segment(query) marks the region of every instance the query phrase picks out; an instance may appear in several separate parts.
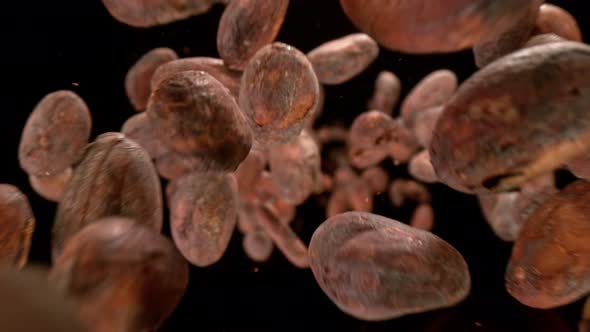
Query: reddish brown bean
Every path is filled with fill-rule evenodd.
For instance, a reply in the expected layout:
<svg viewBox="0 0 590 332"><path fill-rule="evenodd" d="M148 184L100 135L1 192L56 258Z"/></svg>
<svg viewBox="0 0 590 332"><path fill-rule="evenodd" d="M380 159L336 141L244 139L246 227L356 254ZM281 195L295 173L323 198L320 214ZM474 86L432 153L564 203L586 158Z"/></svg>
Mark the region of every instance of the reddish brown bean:
<svg viewBox="0 0 590 332"><path fill-rule="evenodd" d="M80 332L87 331L77 317L78 313L75 304L65 298L47 278L47 273L44 269L37 267L33 269L29 267L23 270L10 269L4 266L0 268L0 313L0 331L7 332L23 331L28 332L38 331L49 332Z"/></svg>
<svg viewBox="0 0 590 332"><path fill-rule="evenodd" d="M443 3L434 3L423 0L415 1L393 0L339 0L345 13L360 30L369 34L385 47L393 50L414 53L452 52L471 47L476 43L506 30L525 16L528 9L533 3L539 5L542 0L509 0L505 1L485 0L454 0Z"/></svg>
<svg viewBox="0 0 590 332"><path fill-rule="evenodd" d="M413 124L413 132L418 142L422 147L427 148L431 145L432 137L438 119L442 113L443 106L434 106L436 107L429 108L417 113L414 119Z"/></svg>
<svg viewBox="0 0 590 332"><path fill-rule="evenodd" d="M431 233L405 225L397 221L369 213L349 212L329 218L313 234L309 249L311 269L321 289L343 311L359 319L374 321L385 320L407 315L456 305L468 295L471 285L470 277L467 265L460 253L449 244Z"/></svg>
<svg viewBox="0 0 590 332"><path fill-rule="evenodd" d="M227 2L227 0L177 0L173 1L167 0L102 0L102 2L111 15L120 22L138 28L146 28L155 26L168 24L172 22L189 18L189 17L206 13L214 4Z"/></svg>
<svg viewBox="0 0 590 332"><path fill-rule="evenodd" d="M387 172L382 167L374 166L366 169L361 173L361 178L366 182L373 193L376 194L382 193L386 191L388 187L389 181L389 176Z"/></svg>
<svg viewBox="0 0 590 332"><path fill-rule="evenodd" d="M518 238L515 243L505 276L506 287L509 293L520 302L528 306L539 308L552 308L571 303L579 299L590 291L590 252L587 239L590 234L590 223L587 218L590 213L590 183L578 180L547 200L525 221Z"/></svg>
<svg viewBox="0 0 590 332"><path fill-rule="evenodd" d="M221 59L206 57L190 57L169 62L160 66L153 75L151 81L151 87L154 91L162 81L181 72L188 71L204 71L216 79L226 87L237 100L238 96L241 77L241 73L229 70Z"/></svg>
<svg viewBox="0 0 590 332"><path fill-rule="evenodd" d="M381 71L376 79L373 94L367 105L367 110L378 110L387 114L392 115L401 95L401 81L395 74L389 71Z"/></svg>
<svg viewBox="0 0 590 332"><path fill-rule="evenodd" d="M420 181L427 183L437 183L438 179L435 172L431 162L429 152L426 150L424 150L419 153L413 156L408 165L408 171L411 176Z"/></svg>
<svg viewBox="0 0 590 332"><path fill-rule="evenodd" d="M590 180L590 154L587 152L567 162L567 169L574 175L579 178L586 180Z"/></svg>
<svg viewBox="0 0 590 332"><path fill-rule="evenodd" d="M492 230L497 237L504 241L511 242L516 240L521 229L523 220L520 218L518 208L518 202L520 198L520 192L508 192L510 193L490 194L484 194L478 195L479 202L485 219L490 226Z"/></svg>
<svg viewBox="0 0 590 332"><path fill-rule="evenodd" d="M568 40L582 42L582 34L575 18L568 12L562 8L551 4L545 3L540 6L539 13L536 24L535 34L552 33L564 38Z"/></svg>
<svg viewBox="0 0 590 332"><path fill-rule="evenodd" d="M142 147L149 154L152 159L155 159L167 153L168 151L167 147L156 137L151 124L145 112L143 112L132 116L123 124L121 131L126 137L134 141Z"/></svg>
<svg viewBox="0 0 590 332"><path fill-rule="evenodd" d="M289 0L233 0L225 9L219 22L219 27L217 33L217 48L221 58L223 59L228 68L236 70L244 70L250 60L260 48L273 42L278 34L286 15L289 2Z"/></svg>
<svg viewBox="0 0 590 332"><path fill-rule="evenodd" d="M5 264L21 268L27 263L33 233L35 226L35 221L28 199L19 189L12 185L6 184L0 184L0 267Z"/></svg>
<svg viewBox="0 0 590 332"><path fill-rule="evenodd" d="M432 72L421 80L410 92L403 101L401 106L400 115L409 128L413 126L416 116L421 112L437 106L443 105L447 101L448 101L455 92L457 88L457 78L454 72L444 69Z"/></svg>
<svg viewBox="0 0 590 332"><path fill-rule="evenodd" d="M243 242L243 247L244 251L248 256L251 259L256 262L263 262L267 261L270 257L274 249L274 245L271 239L263 230L259 228L253 231L249 232L244 235Z"/></svg>
<svg viewBox="0 0 590 332"><path fill-rule="evenodd" d="M538 175L550 172L589 149L590 137L590 120L588 110L590 104L590 46L574 42L563 42L532 47L511 54L487 66L468 79L446 105L435 129L430 150L431 159L440 181L458 190L481 192L510 190Z"/></svg>
<svg viewBox="0 0 590 332"><path fill-rule="evenodd" d="M151 96L147 111L148 118L158 139L162 141L170 150L199 158L203 162L196 171L234 171L247 155L251 147L252 137L245 118L234 99L218 80L202 71L184 71L176 74L162 81Z"/></svg>
<svg viewBox="0 0 590 332"><path fill-rule="evenodd" d="M341 84L348 81L362 72L376 59L379 53L379 48L376 42L372 38L365 34L361 33L352 34L333 40L324 43L307 53L307 57L313 66L315 72L320 83L328 85L334 85Z"/></svg>
<svg viewBox="0 0 590 332"><path fill-rule="evenodd" d="M354 211L371 212L373 209L373 192L369 183L360 177L351 169L347 167L342 167L335 171L334 180L334 188L328 202L326 215L330 217L346 211Z"/></svg>
<svg viewBox="0 0 590 332"><path fill-rule="evenodd" d="M42 197L48 200L55 202L59 202L64 192L66 187L72 176L73 172L72 168L67 168L67 169L57 174L46 176L39 176L29 175L29 182L34 191Z"/></svg>
<svg viewBox="0 0 590 332"><path fill-rule="evenodd" d="M239 103L249 122L254 133L255 139L261 146L268 146L276 144L285 143L299 135L305 124L317 109L319 98L319 84L312 67L305 55L293 47L282 43L275 43L263 47L254 56L245 70L241 82Z"/></svg>
<svg viewBox="0 0 590 332"><path fill-rule="evenodd" d="M422 230L431 232L434 226L434 212L430 204L420 204L414 211L410 222L410 226L417 228Z"/></svg>
<svg viewBox="0 0 590 332"><path fill-rule="evenodd" d="M296 205L303 203L321 184L321 169L320 152L316 143L308 133L304 130L301 134L288 143L274 146L269 151L269 159L270 173L278 191L278 195L287 202Z"/></svg>
<svg viewBox="0 0 590 332"><path fill-rule="evenodd" d="M158 174L163 178L169 180L174 180L180 178L193 172L197 172L206 168L204 165L205 163L202 158L196 157L193 155L182 154L174 151L169 151L162 155L155 160L155 164Z"/></svg>
<svg viewBox="0 0 590 332"><path fill-rule="evenodd" d="M526 48L540 45L552 43L556 43L565 41L567 40L555 34L551 33L547 34L543 34L532 36L522 48Z"/></svg>
<svg viewBox="0 0 590 332"><path fill-rule="evenodd" d="M136 111L144 111L151 93L151 80L154 73L160 66L171 61L177 60L178 56L174 50L167 48L156 48L144 54L128 71L125 78L125 89L130 102Z"/></svg>
<svg viewBox="0 0 590 332"><path fill-rule="evenodd" d="M296 212L295 205L294 205L286 200L281 195L281 191L270 172L264 171L260 176L255 186L255 195L252 201L260 207L265 206L266 212L271 214L285 224L289 224L295 216Z"/></svg>
<svg viewBox="0 0 590 332"><path fill-rule="evenodd" d="M85 226L105 217L117 215L133 218L159 232L162 226L162 203L160 183L153 165L148 154L136 143L126 138L121 133L107 133L101 135L86 148L81 161L74 171L73 175L66 187L58 207L52 231L52 252L54 259L58 256L67 240Z"/></svg>
<svg viewBox="0 0 590 332"><path fill-rule="evenodd" d="M29 117L23 130L19 147L18 156L21 167L30 175L45 176L59 173L78 161L82 151L89 139L91 128L91 118L88 108L82 99L72 91L62 90L48 94L38 103Z"/></svg>
<svg viewBox="0 0 590 332"><path fill-rule="evenodd" d="M237 186L234 175L222 173L192 173L169 184L173 187L168 198L171 213L170 218L172 236L177 247L184 257L192 264L201 267L205 267L213 264L220 260L226 250L236 225L237 217L237 196L232 187Z"/></svg>
<svg viewBox="0 0 590 332"><path fill-rule="evenodd" d="M242 234L246 234L252 232L258 228L260 228L259 223L257 219L256 209L259 208L258 204L250 200L245 200L238 196L237 209L237 228Z"/></svg>
<svg viewBox="0 0 590 332"><path fill-rule="evenodd" d="M247 198L252 196L256 190L256 185L267 164L267 159L265 153L255 149L251 149L248 155L238 167L234 173L238 186L238 191L241 197Z"/></svg>
<svg viewBox="0 0 590 332"><path fill-rule="evenodd" d="M406 179L401 179L399 178L392 181L389 189L389 193L392 204L396 207L400 207L405 204L406 201L409 200L419 203L419 204L430 203L431 199L431 195L427 188L423 185L415 181Z"/></svg>
<svg viewBox="0 0 590 332"><path fill-rule="evenodd" d="M317 140L320 145L323 145L336 142L347 142L349 134L349 129L342 126L336 125L328 125L326 126L322 126L315 131L315 133Z"/></svg>
<svg viewBox="0 0 590 332"><path fill-rule="evenodd" d="M50 273L50 281L77 303L81 318L92 332L126 331L144 331L157 329L176 307L187 288L189 275L188 265L169 240L151 228L126 218L114 217L101 220L86 227L69 240L62 253L55 262Z"/></svg>

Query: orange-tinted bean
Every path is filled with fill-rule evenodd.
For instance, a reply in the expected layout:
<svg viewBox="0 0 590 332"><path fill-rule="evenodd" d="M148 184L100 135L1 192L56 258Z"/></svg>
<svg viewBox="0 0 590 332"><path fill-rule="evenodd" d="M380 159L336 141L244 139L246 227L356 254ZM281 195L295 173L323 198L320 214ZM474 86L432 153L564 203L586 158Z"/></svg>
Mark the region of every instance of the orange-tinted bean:
<svg viewBox="0 0 590 332"><path fill-rule="evenodd" d="M367 105L367 110L378 110L387 114L392 115L401 95L401 81L395 74L389 71L380 71L375 82L373 94Z"/></svg>
<svg viewBox="0 0 590 332"><path fill-rule="evenodd" d="M28 199L19 189L12 185L6 184L0 184L0 268L3 264L7 264L19 268L23 267L27 262L32 239L33 232L35 227L35 221Z"/></svg>
<svg viewBox="0 0 590 332"><path fill-rule="evenodd" d="M539 13L536 23L536 27L535 34L552 33L564 38L568 40L582 42L582 34L575 18L568 12L560 7L546 3L540 6Z"/></svg>
<svg viewBox="0 0 590 332"><path fill-rule="evenodd" d="M65 188L70 180L73 173L72 167L67 169L57 174L46 176L39 176L29 175L29 182L34 191L41 196L46 199L55 202L59 202L65 190Z"/></svg>

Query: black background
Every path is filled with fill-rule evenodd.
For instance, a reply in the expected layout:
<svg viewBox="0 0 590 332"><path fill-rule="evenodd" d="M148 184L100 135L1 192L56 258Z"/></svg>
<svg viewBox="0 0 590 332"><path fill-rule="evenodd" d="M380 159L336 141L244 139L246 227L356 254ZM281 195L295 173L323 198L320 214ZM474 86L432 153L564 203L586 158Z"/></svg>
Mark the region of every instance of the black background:
<svg viewBox="0 0 590 332"><path fill-rule="evenodd" d="M257 264L249 260L241 249L241 235L236 232L226 254L219 263L204 269L192 268L190 286L182 302L164 327L163 331L284 331L288 330L371 331L575 331L582 301L554 310L535 310L524 306L509 297L503 287L503 273L512 246L496 238L482 218L475 198L457 193L440 184L432 187L436 221L434 232L457 248L468 262L473 282L471 296L457 307L409 316L387 322L369 323L356 320L339 311L319 289L310 270L300 270L290 265L277 250L265 264ZM93 118L93 137L103 132L119 130L125 119L134 114L123 89L123 82L127 69L145 52L156 47L170 46L181 56L217 56L215 41L218 21L224 7L216 6L207 14L164 26L148 29L132 28L113 20L99 0L72 1L4 1L0 32L2 47L0 58L0 144L1 162L0 183L13 183L29 196L37 221L30 261L45 264L49 263L49 234L56 206L35 195L18 163L17 150L21 131L31 110L45 94L61 89L71 89L80 95L90 107ZM404 95L424 76L433 70L447 68L455 71L461 81L475 71L471 51L445 55L411 56L382 50L378 60L365 72L343 85L326 88L327 98L322 123L341 122L349 125L355 115L365 110L365 104L372 92L374 80L379 70L393 70L402 80ZM357 31L343 14L336 0L292 0L285 23L277 39L307 52L323 42ZM324 213L313 197L300 208L293 226L307 244L316 227L324 220ZM583 15L583 0L550 1L565 8L577 17L585 35L590 37L590 25ZM376 212L407 222L412 207L396 210L390 209L387 194L378 195ZM404 170L387 165L394 176L404 176Z"/></svg>

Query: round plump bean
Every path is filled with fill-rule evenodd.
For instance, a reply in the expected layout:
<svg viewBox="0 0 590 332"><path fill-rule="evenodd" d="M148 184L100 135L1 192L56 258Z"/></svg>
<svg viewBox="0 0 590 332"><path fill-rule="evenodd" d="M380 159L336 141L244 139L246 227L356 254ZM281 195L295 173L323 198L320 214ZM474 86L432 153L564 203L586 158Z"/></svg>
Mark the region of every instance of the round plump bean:
<svg viewBox="0 0 590 332"><path fill-rule="evenodd" d="M287 142L300 134L305 124L317 109L320 92L319 84L311 64L303 53L291 46L281 43L275 43L261 48L254 56L245 70L242 78L239 101L242 111L246 114L256 140L261 146L268 146Z"/></svg>
<svg viewBox="0 0 590 332"><path fill-rule="evenodd" d="M151 84L152 91L156 89L160 82L172 76L184 71L203 71L212 76L226 87L237 100L238 97L241 78L241 73L239 72L229 70L221 59L206 57L191 57L172 61L162 65L157 69L152 77Z"/></svg>
<svg viewBox="0 0 590 332"><path fill-rule="evenodd" d="M401 107L400 114L406 124L411 128L417 115L423 111L427 110L433 107L442 105L451 98L457 88L457 78L453 71L444 69L435 71L423 78L409 93L402 103Z"/></svg>
<svg viewBox="0 0 590 332"><path fill-rule="evenodd" d="M582 34L575 18L571 14L560 7L546 3L540 6L539 13L536 24L535 34L553 33L568 40L582 42Z"/></svg>
<svg viewBox="0 0 590 332"><path fill-rule="evenodd" d="M136 111L142 111L146 108L151 92L151 80L154 73L160 66L171 61L178 59L178 56L174 50L167 48L156 48L144 54L129 70L125 78L125 89L131 104Z"/></svg>
<svg viewBox="0 0 590 332"><path fill-rule="evenodd" d="M226 8L220 19L217 34L217 48L221 58L223 59L228 68L238 70L244 70L249 61L255 54L262 47L273 42L278 34L286 15L289 2L289 0L233 0Z"/></svg>
<svg viewBox="0 0 590 332"><path fill-rule="evenodd" d="M367 105L367 110L378 110L390 115L392 115L401 95L401 81L395 74L389 71L381 71L376 79L373 94Z"/></svg>
<svg viewBox="0 0 590 332"><path fill-rule="evenodd" d="M95 222L101 218L116 215L133 218L159 232L162 226L162 203L160 182L149 156L139 145L118 133L107 133L101 135L86 148L81 161L74 171L73 175L66 187L58 207L52 231L52 252L55 259L60 252L66 241L86 225Z"/></svg>
<svg viewBox="0 0 590 332"><path fill-rule="evenodd" d="M423 0L410 1L402 0L339 0L345 13L359 29L375 38L380 44L389 49L411 53L452 52L471 47L476 43L501 33L523 18L532 4L540 4L542 0L507 0L503 1L487 0L453 0L442 3Z"/></svg>
<svg viewBox="0 0 590 332"><path fill-rule="evenodd" d="M547 200L525 221L518 238L515 243L506 272L506 287L509 293L520 302L528 306L539 308L551 308L571 303L586 295L590 290L590 247L587 240L590 235L590 223L588 219L590 212L590 183L578 180L551 197Z"/></svg>
<svg viewBox="0 0 590 332"><path fill-rule="evenodd" d="M310 51L307 56L312 65L320 83L331 85L341 84L351 79L366 69L377 57L379 53L379 48L376 42L372 38L365 34L361 33L356 33L327 42Z"/></svg>
<svg viewBox="0 0 590 332"><path fill-rule="evenodd" d="M420 181L427 183L434 183L438 181L435 171L430 160L430 156L427 150L424 150L419 153L413 156L408 165L408 171L411 176Z"/></svg>
<svg viewBox="0 0 590 332"><path fill-rule="evenodd" d="M48 94L38 103L29 117L22 132L18 156L21 167L30 175L45 176L59 173L78 161L82 151L88 142L91 129L91 117L88 108L82 99L72 91L62 90Z"/></svg>
<svg viewBox="0 0 590 332"><path fill-rule="evenodd" d="M211 265L219 261L225 252L236 225L237 217L237 198L233 187L237 186L234 175L222 173L192 173L173 182L168 186L172 186L168 200L171 212L170 217L172 236L177 247L186 259L196 266L203 267Z"/></svg>
<svg viewBox="0 0 590 332"><path fill-rule="evenodd" d="M100 220L84 228L67 242L61 255L56 259L49 276L50 281L76 302L83 322L94 332L129 331L144 331L157 329L172 312L179 302L188 285L189 273L188 265L169 240L152 229L127 218L113 217Z"/></svg>
<svg viewBox="0 0 590 332"><path fill-rule="evenodd" d="M207 12L215 3L226 3L228 0L177 0L173 1L167 0L102 0L102 2L111 15L117 20L128 25L139 28L146 28L160 25L164 25L176 21L185 19L191 16L199 15Z"/></svg>
<svg viewBox="0 0 590 332"><path fill-rule="evenodd" d="M156 136L146 113L143 112L132 116L123 124L121 131L126 137L136 142L149 154L152 159L155 159L167 153L169 151L166 147Z"/></svg>
<svg viewBox="0 0 590 332"><path fill-rule="evenodd" d="M413 313L422 312L452 306L463 300L469 294L471 283L467 265L460 253L445 241L428 232L408 226L394 220L368 213L356 212L348 212L329 218L313 234L309 249L311 269L322 290L343 311L359 319L375 321L390 319Z"/></svg>
<svg viewBox="0 0 590 332"><path fill-rule="evenodd" d="M55 202L59 202L65 190L65 188L72 176L73 172L72 168L67 168L67 169L57 174L46 176L39 176L29 175L29 182L31 186L35 191L39 195L48 200Z"/></svg>
<svg viewBox="0 0 590 332"><path fill-rule="evenodd" d="M437 123L430 148L431 160L440 181L455 189L468 192L507 191L541 174L553 171L590 148L590 97L590 46L575 42L562 42L531 47L508 55L485 67L463 83L455 95L446 105Z"/></svg>
<svg viewBox="0 0 590 332"><path fill-rule="evenodd" d="M19 189L12 185L6 184L0 184L0 265L7 264L17 267L23 267L27 262L33 233L35 226L35 221L28 199Z"/></svg>
<svg viewBox="0 0 590 332"><path fill-rule="evenodd" d="M172 151L197 157L202 161L201 168L194 171L234 171L247 155L251 147L252 137L245 118L234 99L223 85L209 74L201 71L185 71L176 74L160 82L150 98L147 111L148 118L157 137Z"/></svg>

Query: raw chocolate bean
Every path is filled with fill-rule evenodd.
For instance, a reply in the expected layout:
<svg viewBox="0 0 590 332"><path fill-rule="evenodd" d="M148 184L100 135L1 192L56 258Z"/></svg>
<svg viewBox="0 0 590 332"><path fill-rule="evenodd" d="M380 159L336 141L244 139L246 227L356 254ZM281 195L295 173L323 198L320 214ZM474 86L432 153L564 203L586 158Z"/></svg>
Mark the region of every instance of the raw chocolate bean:
<svg viewBox="0 0 590 332"><path fill-rule="evenodd" d="M510 193L490 194L481 194L477 196L484 216L487 222L496 236L504 241L511 242L515 241L520 231L522 224L522 220L519 215L518 207L518 203L520 196L520 192L508 192Z"/></svg>
<svg viewBox="0 0 590 332"><path fill-rule="evenodd" d="M361 173L361 178L366 182L373 193L376 194L382 193L386 191L388 187L389 181L389 176L387 172L382 167L374 166L366 169Z"/></svg>
<svg viewBox="0 0 590 332"><path fill-rule="evenodd" d="M427 183L436 183L438 180L430 159L430 156L427 150L424 150L419 153L413 156L408 165L408 171L411 176L420 181Z"/></svg>
<svg viewBox="0 0 590 332"><path fill-rule="evenodd" d="M414 211L412 218L410 222L410 226L417 228L422 230L431 232L434 226L434 212L430 204L420 204Z"/></svg>
<svg viewBox="0 0 590 332"><path fill-rule="evenodd" d="M391 116L399 100L401 93L401 81L395 74L389 71L381 71L376 79L373 94L367 105L367 110L378 110Z"/></svg>
<svg viewBox="0 0 590 332"><path fill-rule="evenodd" d="M349 134L349 129L341 126L322 126L315 131L317 138L318 143L322 145L335 142L347 142Z"/></svg>
<svg viewBox="0 0 590 332"><path fill-rule="evenodd" d="M582 311L582 316L578 326L578 332L590 332L590 297L588 297L584 303L584 305Z"/></svg>
<svg viewBox="0 0 590 332"><path fill-rule="evenodd" d="M526 48L540 45L552 43L556 43L565 41L567 40L557 35L552 33L547 33L549 34L544 34L536 35L531 38L527 41L523 47L524 48Z"/></svg>
<svg viewBox="0 0 590 332"><path fill-rule="evenodd" d="M373 209L373 191L369 183L360 177L351 169L347 167L342 167L335 171L334 180L334 188L328 202L326 215L330 217L350 210L354 211L371 212Z"/></svg>
<svg viewBox="0 0 590 332"><path fill-rule="evenodd" d="M45 176L60 173L78 161L82 151L88 142L91 129L91 119L89 110L83 100L72 91L62 90L48 94L38 103L29 117L23 130L19 147L18 157L21 167L30 175Z"/></svg>
<svg viewBox="0 0 590 332"><path fill-rule="evenodd" d="M21 269L27 262L33 233L35 226L35 221L28 199L19 189L12 185L6 184L0 184L0 269L4 263Z"/></svg>
<svg viewBox="0 0 590 332"><path fill-rule="evenodd" d="M29 175L29 182L31 186L35 191L39 195L48 200L55 202L59 202L64 192L66 187L72 176L73 172L72 168L67 168L67 169L57 174L46 176L39 176Z"/></svg>
<svg viewBox="0 0 590 332"><path fill-rule="evenodd" d="M238 186L238 191L241 197L246 198L253 195L256 190L256 185L259 180L262 173L264 171L267 164L266 154L259 150L251 149L248 155L238 167L234 173Z"/></svg>
<svg viewBox="0 0 590 332"><path fill-rule="evenodd" d="M121 131L126 137L136 142L149 154L152 159L155 159L167 153L168 151L167 147L157 138L154 132L146 113L144 112L132 116L123 124Z"/></svg>
<svg viewBox="0 0 590 332"><path fill-rule="evenodd" d="M67 240L85 226L105 217L118 215L135 219L139 222L159 232L162 227L162 203L160 182L149 156L139 145L118 133L107 133L101 135L86 148L81 161L74 171L73 175L66 187L58 207L52 231L52 253L54 259L58 256Z"/></svg>
<svg viewBox="0 0 590 332"><path fill-rule="evenodd" d="M414 119L413 124L413 132L419 144L423 147L427 149L430 145L432 140L432 136L437 123L438 119L442 113L443 107L441 106L436 106L417 113Z"/></svg>
<svg viewBox="0 0 590 332"><path fill-rule="evenodd" d="M263 229L259 228L255 230L244 234L243 243L242 242L244 251L248 256L251 259L256 262L263 262L267 261L270 257L274 249L274 245L270 237L265 233Z"/></svg>
<svg viewBox="0 0 590 332"><path fill-rule="evenodd" d="M203 166L204 162L202 158L191 155L183 154L173 151L169 151L163 155L162 155L155 160L155 164L158 174L163 178L169 180L174 180L180 178L193 172L196 172L202 169L207 169Z"/></svg>
<svg viewBox="0 0 590 332"><path fill-rule="evenodd" d="M536 23L536 28L533 34L553 33L565 39L573 41L582 42L582 34L575 18L571 14L560 7L546 3L540 6L539 13Z"/></svg>
<svg viewBox="0 0 590 332"><path fill-rule="evenodd" d="M467 265L460 253L449 244L431 233L414 228L391 219L368 213L356 212L348 212L329 218L313 234L309 249L310 265L317 282L326 295L343 311L359 319L374 321L386 320L409 314L423 312L455 305L464 299L469 293L471 284Z"/></svg>
<svg viewBox="0 0 590 332"><path fill-rule="evenodd" d="M431 195L427 188L423 185L415 181L406 179L399 179L399 178L392 181L389 189L389 193L392 204L396 207L400 207L405 204L406 201L409 200L422 204L431 202Z"/></svg>

